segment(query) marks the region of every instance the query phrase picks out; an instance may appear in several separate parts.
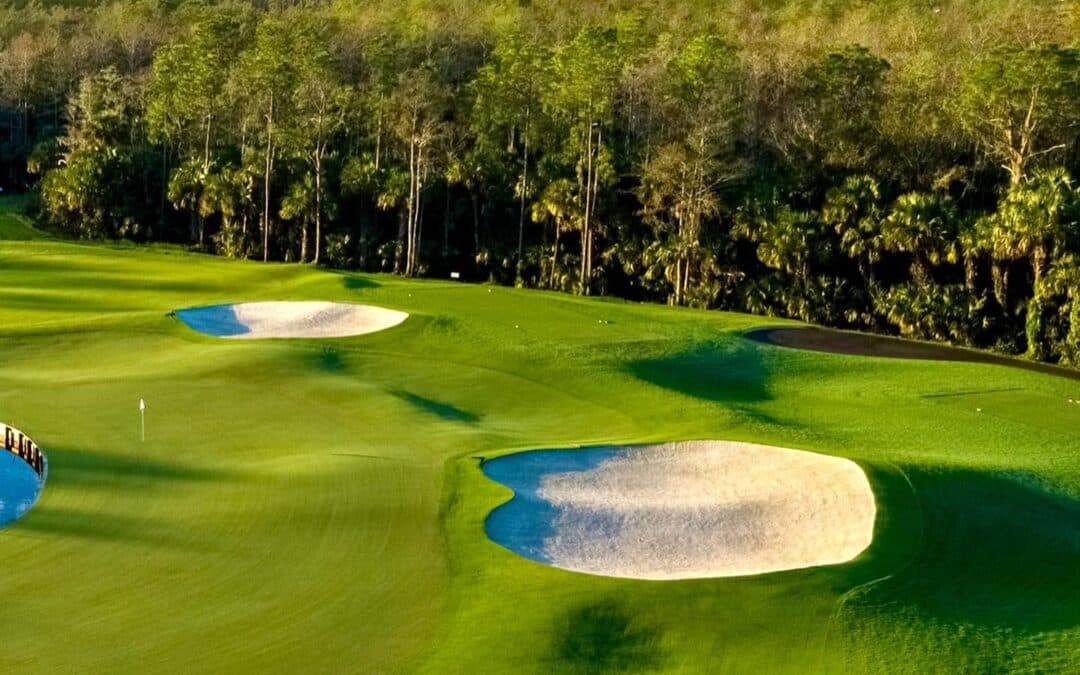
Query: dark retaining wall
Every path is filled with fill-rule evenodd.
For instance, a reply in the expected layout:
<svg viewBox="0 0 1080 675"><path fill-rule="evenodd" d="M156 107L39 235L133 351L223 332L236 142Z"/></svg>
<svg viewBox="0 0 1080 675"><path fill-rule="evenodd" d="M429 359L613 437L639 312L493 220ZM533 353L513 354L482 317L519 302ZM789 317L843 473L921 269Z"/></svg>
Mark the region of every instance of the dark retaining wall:
<svg viewBox="0 0 1080 675"><path fill-rule="evenodd" d="M7 425L0 423L0 428L3 432L4 442L3 446L6 451L16 455L25 461L37 474L39 478L43 480L46 466L46 459L39 446L22 432Z"/></svg>

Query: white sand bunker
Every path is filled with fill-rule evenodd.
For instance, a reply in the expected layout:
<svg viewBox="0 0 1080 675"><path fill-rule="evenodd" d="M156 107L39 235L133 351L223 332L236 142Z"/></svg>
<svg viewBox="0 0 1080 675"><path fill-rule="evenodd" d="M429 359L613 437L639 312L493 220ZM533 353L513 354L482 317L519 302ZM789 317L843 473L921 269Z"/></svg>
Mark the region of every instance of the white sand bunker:
<svg viewBox="0 0 1080 675"><path fill-rule="evenodd" d="M490 476L515 488L518 497L502 507L508 512L489 519L488 536L520 553L564 569L608 576L658 580L749 575L841 563L852 560L868 547L872 539L876 508L870 485L862 469L850 460L802 451L735 442L705 441L625 448L607 448L583 469L543 474L533 481L506 467L486 470ZM530 520L529 512L542 514L537 522L511 524L511 518ZM525 472L535 472L539 457L530 460ZM595 452L590 450L519 453L538 456L548 452ZM531 549L527 540L541 532ZM533 487L533 497L523 494Z"/></svg>
<svg viewBox="0 0 1080 675"><path fill-rule="evenodd" d="M409 317L407 313L374 306L345 303L310 301L292 302L258 302L202 307L177 311L177 316L189 327L200 332L218 337L241 339L279 338L334 338L367 334L397 326Z"/></svg>

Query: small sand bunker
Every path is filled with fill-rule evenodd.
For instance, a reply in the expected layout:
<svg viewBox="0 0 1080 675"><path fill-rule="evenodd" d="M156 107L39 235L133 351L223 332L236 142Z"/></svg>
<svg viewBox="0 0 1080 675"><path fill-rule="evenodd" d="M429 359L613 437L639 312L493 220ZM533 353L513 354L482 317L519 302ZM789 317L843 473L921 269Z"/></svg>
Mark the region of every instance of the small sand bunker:
<svg viewBox="0 0 1080 675"><path fill-rule="evenodd" d="M291 302L258 302L202 307L177 311L177 316L193 330L217 337L240 339L281 338L332 338L364 335L397 326L409 317L407 313L374 306L345 303L310 301Z"/></svg>
<svg viewBox="0 0 1080 675"><path fill-rule="evenodd" d="M564 569L606 576L658 580L740 576L842 563L852 560L871 544L876 510L872 491L863 470L851 460L802 451L737 442L701 441L638 447L537 451L506 456L484 463L485 474L515 490L515 498L491 513L486 524L489 537L519 554Z"/></svg>

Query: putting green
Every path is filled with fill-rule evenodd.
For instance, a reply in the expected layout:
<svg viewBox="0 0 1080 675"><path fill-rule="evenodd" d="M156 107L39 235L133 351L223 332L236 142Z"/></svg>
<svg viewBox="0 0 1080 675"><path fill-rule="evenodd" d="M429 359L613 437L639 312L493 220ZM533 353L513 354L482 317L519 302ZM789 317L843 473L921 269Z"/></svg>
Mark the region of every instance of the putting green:
<svg viewBox="0 0 1080 675"><path fill-rule="evenodd" d="M750 316L680 310L509 289L323 272L308 267L232 262L170 250L38 241L0 243L0 417L31 434L49 454L50 479L35 509L0 532L4 672L559 672L762 672L1063 670L1080 659L1080 469L1077 383L1060 378L984 364L887 360L797 351L746 341L738 334L764 321ZM483 475L477 459L526 448L639 443L722 437L847 456L865 468L879 505L872 546L850 564L742 578L656 582L596 577L554 569L517 556L486 539L483 520L511 493ZM239 299L365 302L410 313L411 319L388 332L326 341L227 341L199 335L168 315L171 310ZM146 442L139 442L139 398L146 399ZM937 394L984 391L978 401Z"/></svg>

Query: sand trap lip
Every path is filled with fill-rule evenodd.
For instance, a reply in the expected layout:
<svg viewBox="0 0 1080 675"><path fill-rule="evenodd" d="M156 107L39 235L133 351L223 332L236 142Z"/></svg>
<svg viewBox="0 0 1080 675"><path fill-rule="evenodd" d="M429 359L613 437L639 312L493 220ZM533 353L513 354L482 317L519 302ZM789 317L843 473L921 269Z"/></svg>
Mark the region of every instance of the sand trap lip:
<svg viewBox="0 0 1080 675"><path fill-rule="evenodd" d="M408 313L369 305L316 301L272 301L217 305L180 310L175 313L187 326L198 332L217 337L235 339L298 338L333 338L365 335L397 326L408 318Z"/></svg>
<svg viewBox="0 0 1080 675"><path fill-rule="evenodd" d="M563 569L605 576L657 580L743 576L849 562L867 548L872 541L876 510L872 491L863 469L850 460L803 451L728 441L696 441L647 446L531 451L502 456L484 463L485 475L515 490L515 497L491 512L484 526L491 540L525 557Z"/></svg>
<svg viewBox="0 0 1080 675"><path fill-rule="evenodd" d="M754 341L783 347L831 353L888 358L967 362L1000 365L1080 380L1080 371L1044 363L1035 362L976 350L886 336L807 326L790 326L786 327L767 327L749 330L743 333L744 337Z"/></svg>

